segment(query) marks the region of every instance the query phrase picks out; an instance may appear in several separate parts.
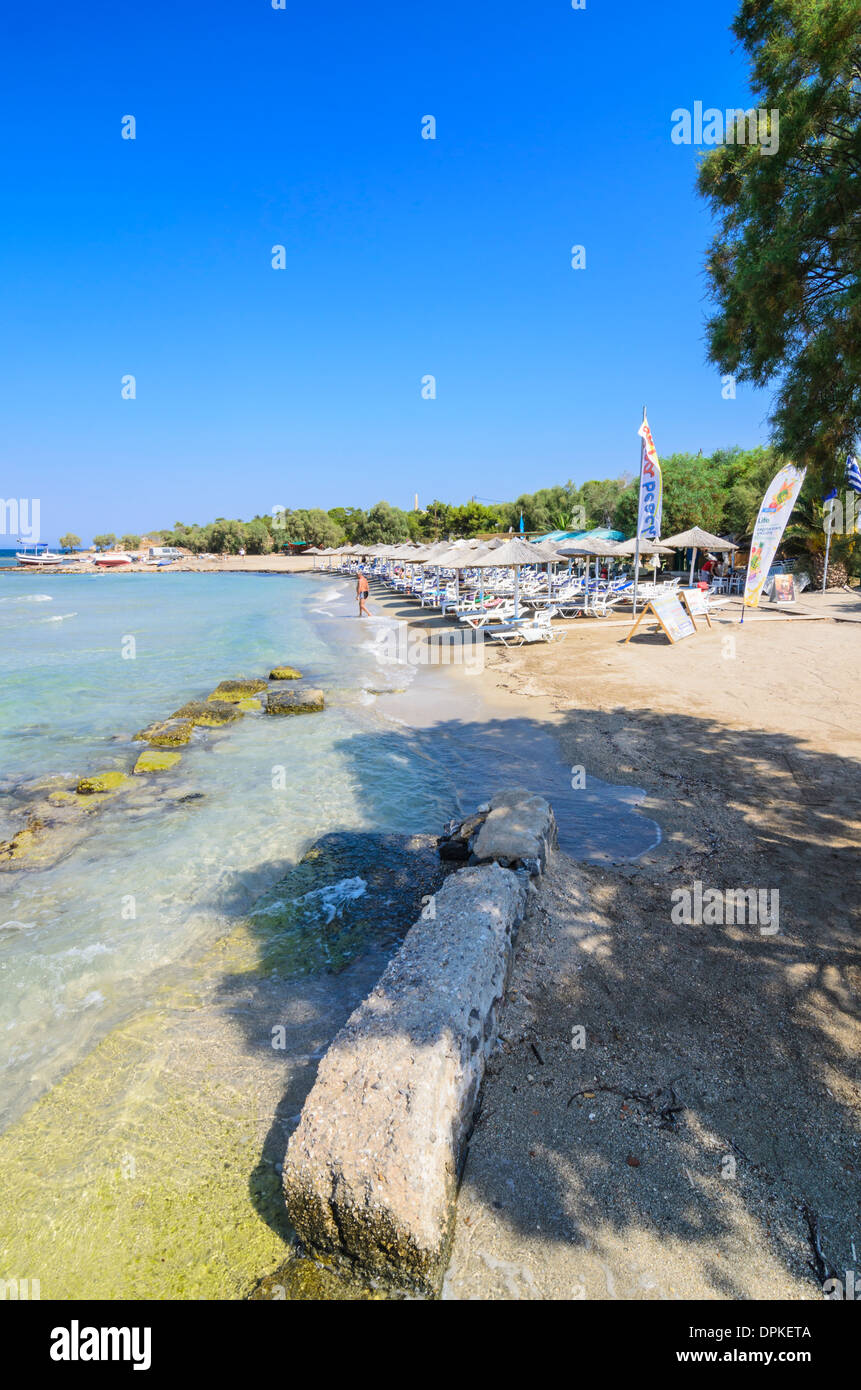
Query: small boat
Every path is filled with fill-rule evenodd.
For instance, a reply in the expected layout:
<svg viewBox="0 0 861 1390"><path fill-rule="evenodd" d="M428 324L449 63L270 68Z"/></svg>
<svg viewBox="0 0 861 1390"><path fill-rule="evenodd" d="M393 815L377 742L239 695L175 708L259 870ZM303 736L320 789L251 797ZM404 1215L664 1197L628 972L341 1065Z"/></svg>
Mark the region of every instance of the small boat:
<svg viewBox="0 0 861 1390"><path fill-rule="evenodd" d="M16 564L22 567L40 569L51 569L66 563L66 557L52 552L48 549L46 543L40 543L24 550L16 552Z"/></svg>
<svg viewBox="0 0 861 1390"><path fill-rule="evenodd" d="M96 566L103 568L120 568L129 566L133 563L131 558L128 554L121 552L109 552L95 556L94 562Z"/></svg>

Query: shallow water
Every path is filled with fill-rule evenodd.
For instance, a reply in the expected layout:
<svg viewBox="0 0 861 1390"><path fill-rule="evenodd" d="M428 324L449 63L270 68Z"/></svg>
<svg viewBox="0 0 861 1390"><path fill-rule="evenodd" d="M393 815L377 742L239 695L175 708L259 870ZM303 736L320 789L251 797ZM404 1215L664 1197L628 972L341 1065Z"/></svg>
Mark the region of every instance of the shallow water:
<svg viewBox="0 0 861 1390"><path fill-rule="evenodd" d="M0 1160L6 1175L0 1246L16 1264L0 1277L44 1272L43 1296L242 1297L283 1258L285 1234L277 1165L322 1053L353 1007L373 985L434 871L435 852L405 845L404 836L432 834L503 786L524 785L550 796L564 847L582 857L617 859L642 853L658 839L657 827L634 808L640 793L595 781L576 791L552 733L528 719L487 718L480 682L386 660L378 642L385 623L357 623L349 583L329 576L184 575L18 576L0 589L4 674L0 699L0 816L8 817L35 780L131 767L141 747L133 733L232 676L265 675L275 664L294 664L327 695L325 712L297 719L250 713L222 730L198 729L176 769L98 811L89 837L51 869L0 875ZM275 1023L285 1031L280 1052L269 1041ZM108 1267L96 1257L100 1247L115 1251Z"/></svg>
<svg viewBox="0 0 861 1390"><path fill-rule="evenodd" d="M35 778L131 767L141 745L130 742L134 732L233 675L266 674L273 665L289 661L326 692L325 714L284 720L253 713L223 730L197 730L178 768L155 782L166 794L191 798L135 807L121 801L100 811L92 836L52 869L0 876L0 1114L7 1122L122 1018L151 1003L156 984L189 955L229 929L318 837L330 831L432 833L503 786L526 785L550 797L557 813L562 846L582 858L632 858L656 843L656 827L634 809L639 793L590 780L576 792L552 734L528 720L485 719L478 678L454 683L444 668L419 669L380 660L379 624L357 625L347 582L325 576L185 575L17 577L0 591L0 634L5 652L0 702L0 753L6 809L15 804L12 791ZM325 917L338 886L323 884L307 906Z"/></svg>

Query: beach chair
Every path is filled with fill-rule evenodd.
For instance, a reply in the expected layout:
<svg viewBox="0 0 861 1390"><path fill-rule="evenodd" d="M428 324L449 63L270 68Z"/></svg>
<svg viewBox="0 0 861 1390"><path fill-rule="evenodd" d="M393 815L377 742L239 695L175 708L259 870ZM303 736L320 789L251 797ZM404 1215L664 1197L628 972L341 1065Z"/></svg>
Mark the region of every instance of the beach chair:
<svg viewBox="0 0 861 1390"><path fill-rule="evenodd" d="M606 617L608 612L620 604L629 600L633 593L633 581L624 581L597 592L590 597L590 611L599 617Z"/></svg>
<svg viewBox="0 0 861 1390"><path fill-rule="evenodd" d="M459 621L475 630L479 628L485 629L488 625L507 621L514 617L515 607L513 600L499 598L486 601L484 608L471 612L464 613L459 615Z"/></svg>
<svg viewBox="0 0 861 1390"><path fill-rule="evenodd" d="M563 641L567 633L552 630L551 620L556 614L556 610L549 610L528 618L524 618L485 629L484 634L488 640L497 640L507 647L519 646L539 642Z"/></svg>

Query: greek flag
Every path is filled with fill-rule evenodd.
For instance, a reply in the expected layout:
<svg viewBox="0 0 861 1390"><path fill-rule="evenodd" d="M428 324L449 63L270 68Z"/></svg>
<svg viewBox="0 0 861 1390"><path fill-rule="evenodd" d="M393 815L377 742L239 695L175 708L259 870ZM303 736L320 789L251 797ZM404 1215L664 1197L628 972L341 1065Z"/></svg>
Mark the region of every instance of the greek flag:
<svg viewBox="0 0 861 1390"><path fill-rule="evenodd" d="M861 470L856 457L848 456L846 466L846 483L855 492L861 494Z"/></svg>

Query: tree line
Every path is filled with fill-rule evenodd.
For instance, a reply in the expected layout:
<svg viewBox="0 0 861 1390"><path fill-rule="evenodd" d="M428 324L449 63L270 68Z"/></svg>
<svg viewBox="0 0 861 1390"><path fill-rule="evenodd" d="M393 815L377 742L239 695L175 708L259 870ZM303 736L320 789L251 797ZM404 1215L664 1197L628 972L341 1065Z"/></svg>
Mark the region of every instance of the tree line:
<svg viewBox="0 0 861 1390"><path fill-rule="evenodd" d="M459 506L436 499L420 511L405 511L382 500L367 510L357 507L282 509L245 520L220 518L204 524L177 522L171 527L148 533L151 539L199 554L266 554L305 544L323 548L347 544L391 544L406 541L424 542L518 532L522 521L526 535L608 528L630 536L636 529L639 479L628 473L614 478L553 486L518 496L514 501L487 505L474 500ZM709 456L680 451L661 458L664 490L662 535L672 535L696 525L739 542L741 548L750 537L765 490L784 459L772 446L718 450ZM806 481L785 538L787 552L820 554L824 547L820 480L814 471ZM857 535L835 536L831 553L855 574L861 555ZM118 541L122 549L137 549L142 538L127 534ZM118 543L112 534L95 536L94 543L104 549ZM66 535L59 542L68 548L80 543L78 536Z"/></svg>

